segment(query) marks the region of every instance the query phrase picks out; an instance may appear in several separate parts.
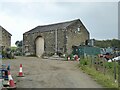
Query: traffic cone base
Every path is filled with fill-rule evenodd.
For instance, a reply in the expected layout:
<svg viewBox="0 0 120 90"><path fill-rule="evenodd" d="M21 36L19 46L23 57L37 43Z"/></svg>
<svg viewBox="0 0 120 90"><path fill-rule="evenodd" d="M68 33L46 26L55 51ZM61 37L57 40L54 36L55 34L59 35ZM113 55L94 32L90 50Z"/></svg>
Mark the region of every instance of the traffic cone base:
<svg viewBox="0 0 120 90"><path fill-rule="evenodd" d="M16 77L25 77L23 73L21 72L18 73L20 74Z"/></svg>
<svg viewBox="0 0 120 90"><path fill-rule="evenodd" d="M17 88L16 86L14 87L5 87L5 90L8 89L8 90L11 89L13 90ZM4 89L3 88L3 90L4 90Z"/></svg>
<svg viewBox="0 0 120 90"><path fill-rule="evenodd" d="M20 74L16 77L25 77L23 73L21 72L18 73Z"/></svg>
<svg viewBox="0 0 120 90"><path fill-rule="evenodd" d="M15 84L13 80L10 80L9 83L10 83L10 87L15 87Z"/></svg>
<svg viewBox="0 0 120 90"><path fill-rule="evenodd" d="M16 76L19 77L26 77L23 75L19 76L21 75Z"/></svg>
<svg viewBox="0 0 120 90"><path fill-rule="evenodd" d="M14 81L10 73L10 71L8 71L9 84L9 87L12 88L16 88Z"/></svg>

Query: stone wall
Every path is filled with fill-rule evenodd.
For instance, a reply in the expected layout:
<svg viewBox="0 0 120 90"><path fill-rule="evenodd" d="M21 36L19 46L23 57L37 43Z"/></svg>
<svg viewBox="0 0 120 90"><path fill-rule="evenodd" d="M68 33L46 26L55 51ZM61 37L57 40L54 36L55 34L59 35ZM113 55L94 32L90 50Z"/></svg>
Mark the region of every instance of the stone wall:
<svg viewBox="0 0 120 90"><path fill-rule="evenodd" d="M53 53L55 50L55 31L50 30L52 31L48 32L44 32L43 35L45 44L44 48L45 46L45 53Z"/></svg>
<svg viewBox="0 0 120 90"><path fill-rule="evenodd" d="M4 49L9 48L10 48L11 44L11 34L5 30L5 29L0 26L0 45L4 47Z"/></svg>
<svg viewBox="0 0 120 90"><path fill-rule="evenodd" d="M0 46L2 46L2 28L0 26Z"/></svg>
<svg viewBox="0 0 120 90"><path fill-rule="evenodd" d="M66 34L67 40L66 44L67 52L70 53L72 52L72 46L74 45L78 45L76 46L80 45L84 45L86 40L90 39L89 38L89 33L86 29L82 23L77 22L75 23L69 27L68 28Z"/></svg>
<svg viewBox="0 0 120 90"><path fill-rule="evenodd" d="M54 53L55 51L55 30L50 30L52 31L41 33L42 32L37 32L33 34L25 34L23 35L24 51L25 53L27 51L25 47L26 47L28 48L28 52L31 54L35 54L36 50L35 52L36 48L35 45L36 47L35 42L38 36L39 37L40 36L44 38L44 47L45 53ZM58 49L60 52L64 52L64 29L61 33L61 30L57 30L58 38L57 37L58 42L57 47L58 45Z"/></svg>
<svg viewBox="0 0 120 90"><path fill-rule="evenodd" d="M57 32L58 36L57 34L58 38L58 43L57 41L58 45L58 51L62 53L64 53L66 48L64 47L66 47L65 44L65 29L60 30L62 29L58 30L58 34Z"/></svg>
<svg viewBox="0 0 120 90"><path fill-rule="evenodd" d="M71 53L72 51L72 46L74 45L78 45L85 44L85 41L89 39L89 33L85 27L82 23L78 21L78 22L75 23L71 25L65 29L57 29L57 46L58 46L57 50L62 53L66 52L66 49L68 53ZM35 54L36 52L35 42L37 38L38 36L39 38L39 36L44 38L44 47L45 53L55 53L55 30L49 30L51 31L41 32L27 33L26 32L23 36L24 52L26 52L26 51L30 53L31 54ZM79 27L79 31L78 29Z"/></svg>

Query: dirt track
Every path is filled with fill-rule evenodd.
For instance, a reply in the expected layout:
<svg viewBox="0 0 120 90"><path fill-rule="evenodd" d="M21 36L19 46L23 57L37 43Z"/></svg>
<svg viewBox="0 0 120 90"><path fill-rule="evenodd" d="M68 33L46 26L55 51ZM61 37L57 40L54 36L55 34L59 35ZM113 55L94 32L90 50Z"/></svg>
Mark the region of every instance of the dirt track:
<svg viewBox="0 0 120 90"><path fill-rule="evenodd" d="M10 64L11 66L11 74L13 78L17 83L17 87L20 88L101 88L101 86L94 81L87 75L81 72L80 70L77 66L78 62L74 61L68 61L54 60L42 59L34 57L17 57L17 59L13 60L5 60L4 59L3 64ZM25 77L17 77L19 70L19 64L23 64L23 72L25 75Z"/></svg>

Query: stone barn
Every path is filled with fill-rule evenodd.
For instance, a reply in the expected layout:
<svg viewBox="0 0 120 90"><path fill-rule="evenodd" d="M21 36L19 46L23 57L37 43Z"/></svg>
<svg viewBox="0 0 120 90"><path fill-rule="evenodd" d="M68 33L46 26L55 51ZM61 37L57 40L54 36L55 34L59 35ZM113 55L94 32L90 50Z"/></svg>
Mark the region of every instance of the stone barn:
<svg viewBox="0 0 120 90"><path fill-rule="evenodd" d="M87 40L89 40L89 33L85 26L83 24L80 20L81 19L78 19L74 20L60 23L52 24L48 25L38 26L29 31L24 33L23 36L23 48L25 55L35 55L39 57L44 53L48 54L52 54L57 52L62 53L71 53L72 51L72 46L77 45L84 45Z"/></svg>
<svg viewBox="0 0 120 90"><path fill-rule="evenodd" d="M6 48L10 48L11 46L11 37L12 35L5 29L1 26L0 27L0 49L1 47L4 51Z"/></svg>

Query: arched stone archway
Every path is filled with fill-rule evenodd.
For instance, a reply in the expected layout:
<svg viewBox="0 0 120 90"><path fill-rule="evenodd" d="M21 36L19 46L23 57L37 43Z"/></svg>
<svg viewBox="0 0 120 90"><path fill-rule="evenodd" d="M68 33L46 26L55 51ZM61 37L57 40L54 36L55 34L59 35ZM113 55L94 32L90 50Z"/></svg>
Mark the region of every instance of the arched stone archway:
<svg viewBox="0 0 120 90"><path fill-rule="evenodd" d="M38 36L35 40L35 45L36 49L35 52L36 50L36 55L37 57L41 57L41 56L44 52L44 38L40 36Z"/></svg>

